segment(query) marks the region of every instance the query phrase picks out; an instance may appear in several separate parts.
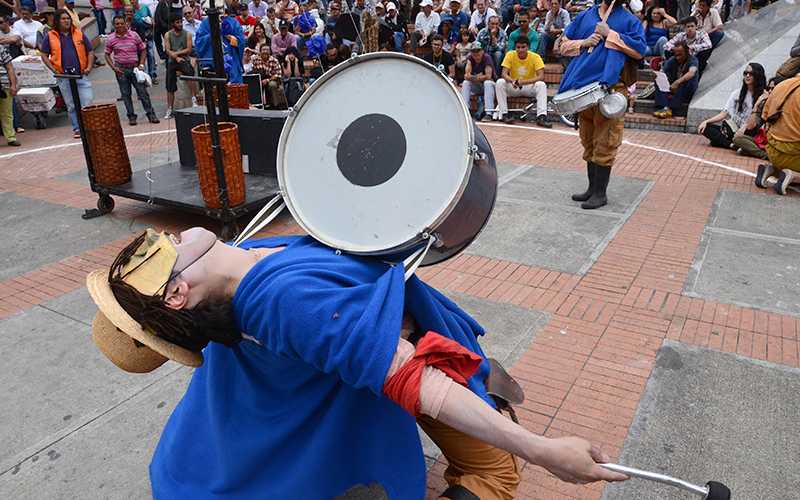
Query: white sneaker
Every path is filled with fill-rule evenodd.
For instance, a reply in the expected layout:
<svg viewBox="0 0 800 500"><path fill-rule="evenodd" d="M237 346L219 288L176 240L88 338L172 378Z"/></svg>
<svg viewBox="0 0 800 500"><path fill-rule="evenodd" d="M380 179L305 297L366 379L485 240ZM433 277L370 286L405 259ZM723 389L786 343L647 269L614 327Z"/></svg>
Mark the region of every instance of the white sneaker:
<svg viewBox="0 0 800 500"><path fill-rule="evenodd" d="M199 105L195 96L192 96L191 98L192 106L194 107L198 107Z"/></svg>
<svg viewBox="0 0 800 500"><path fill-rule="evenodd" d="M168 109L165 114L164 117L165 120L171 119L173 115L173 111L172 109Z"/></svg>

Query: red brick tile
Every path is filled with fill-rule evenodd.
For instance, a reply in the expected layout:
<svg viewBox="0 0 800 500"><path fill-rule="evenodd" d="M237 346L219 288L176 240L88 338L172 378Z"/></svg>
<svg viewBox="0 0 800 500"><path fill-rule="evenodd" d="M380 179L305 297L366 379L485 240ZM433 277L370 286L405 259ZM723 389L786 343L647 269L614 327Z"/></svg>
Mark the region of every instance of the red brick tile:
<svg viewBox="0 0 800 500"><path fill-rule="evenodd" d="M753 333L753 344L752 357L762 360L767 360L767 335L758 333Z"/></svg>

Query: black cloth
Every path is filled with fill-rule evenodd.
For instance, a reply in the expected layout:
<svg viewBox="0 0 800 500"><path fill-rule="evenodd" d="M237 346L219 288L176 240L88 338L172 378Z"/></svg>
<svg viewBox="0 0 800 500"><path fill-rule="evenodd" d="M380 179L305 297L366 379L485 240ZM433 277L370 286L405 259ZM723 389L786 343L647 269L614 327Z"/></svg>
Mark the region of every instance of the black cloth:
<svg viewBox="0 0 800 500"><path fill-rule="evenodd" d="M342 62L338 56L332 59L328 58L327 53L325 56L321 57L320 61L323 71L327 71L335 66L341 62Z"/></svg>
<svg viewBox="0 0 800 500"><path fill-rule="evenodd" d="M406 32L406 27L407 23L405 19L402 14L398 13L394 21L387 16L383 19L383 23L394 32Z"/></svg>
<svg viewBox="0 0 800 500"><path fill-rule="evenodd" d="M730 139L723 134L721 124L708 124L703 132L703 135L710 140L711 146L716 147L729 149L732 143Z"/></svg>
<svg viewBox="0 0 800 500"><path fill-rule="evenodd" d="M360 18L352 13L345 14L341 14L338 18L334 30L336 38L339 43L343 40L357 41L361 28L360 23Z"/></svg>
<svg viewBox="0 0 800 500"><path fill-rule="evenodd" d="M178 63L170 59L167 64L166 79L165 87L168 92L177 92L177 72L179 72L185 76L189 76L194 75L194 70L187 58L184 58L182 62Z"/></svg>
<svg viewBox="0 0 800 500"><path fill-rule="evenodd" d="M445 73L448 74L450 73L450 69L455 63L453 56L449 53L443 50L440 56L434 56L432 51L423 56L423 60L429 63L438 68L439 65L443 65L445 68Z"/></svg>

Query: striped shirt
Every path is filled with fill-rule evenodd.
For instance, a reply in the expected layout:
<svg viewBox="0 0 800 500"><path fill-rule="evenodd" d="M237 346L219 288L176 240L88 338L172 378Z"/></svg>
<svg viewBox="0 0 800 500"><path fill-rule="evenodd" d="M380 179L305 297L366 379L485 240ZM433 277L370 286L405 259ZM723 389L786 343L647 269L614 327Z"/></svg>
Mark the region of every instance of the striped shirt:
<svg viewBox="0 0 800 500"><path fill-rule="evenodd" d="M138 34L128 29L125 34L121 36L114 32L107 38L105 51L106 55L113 54L113 58L116 65L135 66L139 64L139 55L140 51L145 50L145 46Z"/></svg>

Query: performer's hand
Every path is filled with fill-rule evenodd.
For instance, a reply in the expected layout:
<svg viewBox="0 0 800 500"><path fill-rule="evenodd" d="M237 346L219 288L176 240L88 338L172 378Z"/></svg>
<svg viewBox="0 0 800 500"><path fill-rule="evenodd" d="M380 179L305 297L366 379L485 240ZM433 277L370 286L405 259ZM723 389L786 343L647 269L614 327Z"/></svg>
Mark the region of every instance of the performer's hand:
<svg viewBox="0 0 800 500"><path fill-rule="evenodd" d="M595 33L599 33L603 38L607 37L610 32L610 28L608 24L605 22L601 22L596 25L595 29Z"/></svg>
<svg viewBox="0 0 800 500"><path fill-rule="evenodd" d="M582 438L572 437L550 439L548 443L546 449L535 463L545 468L561 480L572 483L584 484L601 480L608 481L623 481L629 478L625 475L602 468L598 463L607 463L609 459L600 449Z"/></svg>
<svg viewBox="0 0 800 500"><path fill-rule="evenodd" d="M603 39L601 35L597 33L593 33L589 38L582 40L581 45L582 48L593 47L599 44Z"/></svg>

